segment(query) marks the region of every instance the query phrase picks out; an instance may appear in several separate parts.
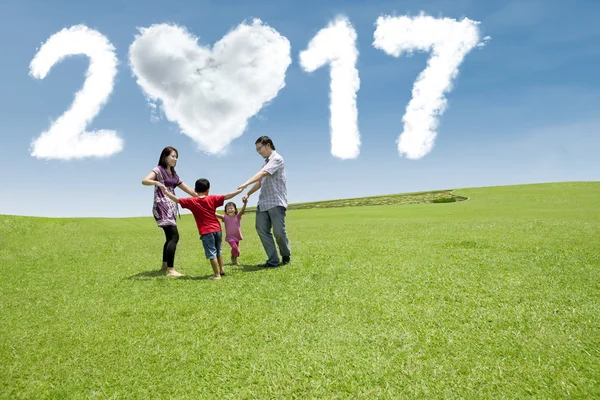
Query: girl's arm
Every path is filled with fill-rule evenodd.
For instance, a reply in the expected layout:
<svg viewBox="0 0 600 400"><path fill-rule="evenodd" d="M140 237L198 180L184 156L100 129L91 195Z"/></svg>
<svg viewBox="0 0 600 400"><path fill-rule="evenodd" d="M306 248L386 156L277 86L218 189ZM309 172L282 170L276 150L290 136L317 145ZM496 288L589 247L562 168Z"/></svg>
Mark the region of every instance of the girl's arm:
<svg viewBox="0 0 600 400"><path fill-rule="evenodd" d="M242 207L238 213L239 216L241 217L245 212L247 204L247 198L245 202L244 202Z"/></svg>
<svg viewBox="0 0 600 400"><path fill-rule="evenodd" d="M198 197L198 194L183 182L177 186L182 190L188 194L192 197Z"/></svg>
<svg viewBox="0 0 600 400"><path fill-rule="evenodd" d="M223 216L217 213L215 213L216 217L221 220L223 221Z"/></svg>

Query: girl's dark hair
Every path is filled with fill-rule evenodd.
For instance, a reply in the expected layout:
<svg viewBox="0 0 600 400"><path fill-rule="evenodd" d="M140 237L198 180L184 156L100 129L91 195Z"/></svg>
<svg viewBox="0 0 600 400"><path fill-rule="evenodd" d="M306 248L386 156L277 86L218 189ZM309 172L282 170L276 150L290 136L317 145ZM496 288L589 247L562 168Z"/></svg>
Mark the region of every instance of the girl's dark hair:
<svg viewBox="0 0 600 400"><path fill-rule="evenodd" d="M166 161L166 158L174 151L176 152L177 158L179 157L178 150L172 146L168 146L163 149L159 158L159 160L158 165L164 168L164 169L168 169ZM172 170L174 176L176 173L174 167Z"/></svg>
<svg viewBox="0 0 600 400"><path fill-rule="evenodd" d="M224 207L226 212L228 206L232 205L233 206L235 210L235 212L236 216L238 212L236 204L233 202L229 202L227 203L226 203Z"/></svg>

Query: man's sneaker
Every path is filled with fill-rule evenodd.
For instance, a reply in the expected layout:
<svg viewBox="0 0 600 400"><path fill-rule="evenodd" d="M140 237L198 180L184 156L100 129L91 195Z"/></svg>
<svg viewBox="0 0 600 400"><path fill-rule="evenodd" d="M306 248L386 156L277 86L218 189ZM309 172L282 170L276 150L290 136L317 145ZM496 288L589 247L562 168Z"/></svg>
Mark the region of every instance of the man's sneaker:
<svg viewBox="0 0 600 400"><path fill-rule="evenodd" d="M290 256L283 256L282 259L282 265L288 264L290 261Z"/></svg>
<svg viewBox="0 0 600 400"><path fill-rule="evenodd" d="M275 264L277 265L266 263L262 264L256 265L261 268L274 268L279 266L281 264Z"/></svg>

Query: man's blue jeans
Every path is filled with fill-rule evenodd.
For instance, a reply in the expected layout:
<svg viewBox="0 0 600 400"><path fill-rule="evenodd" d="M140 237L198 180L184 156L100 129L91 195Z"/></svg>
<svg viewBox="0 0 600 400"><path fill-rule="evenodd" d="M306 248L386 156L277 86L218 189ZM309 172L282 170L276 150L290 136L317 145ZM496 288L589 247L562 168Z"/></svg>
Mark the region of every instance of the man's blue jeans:
<svg viewBox="0 0 600 400"><path fill-rule="evenodd" d="M271 231L272 226L273 232L280 253L282 257L289 257L291 252L285 226L286 207L278 206L264 211L260 211L260 207L257 208L255 226L257 233L261 241L265 251L268 257L267 264L275 266L279 265L280 261L277 252Z"/></svg>

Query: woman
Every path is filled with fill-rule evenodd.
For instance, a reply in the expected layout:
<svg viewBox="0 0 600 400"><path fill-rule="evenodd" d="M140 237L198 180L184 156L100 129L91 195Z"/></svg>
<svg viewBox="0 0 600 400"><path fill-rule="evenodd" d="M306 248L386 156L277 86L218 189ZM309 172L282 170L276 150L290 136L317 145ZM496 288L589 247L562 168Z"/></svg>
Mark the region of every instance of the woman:
<svg viewBox="0 0 600 400"><path fill-rule="evenodd" d="M154 196L153 215L159 227L163 229L165 233L166 241L163 247L163 260L161 271L166 273L167 276L184 276L174 269L174 261L175 253L179 237L176 220L178 212L178 207L177 203L170 201L160 188L165 187L170 192L175 194L174 189L178 187L191 196L195 197L198 195L180 179L175 170L178 157L178 151L171 146L167 146L162 150L157 167L153 168L149 174L142 180L142 184L146 186L155 185Z"/></svg>

